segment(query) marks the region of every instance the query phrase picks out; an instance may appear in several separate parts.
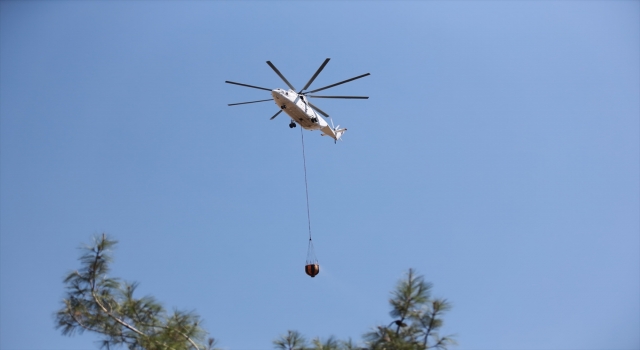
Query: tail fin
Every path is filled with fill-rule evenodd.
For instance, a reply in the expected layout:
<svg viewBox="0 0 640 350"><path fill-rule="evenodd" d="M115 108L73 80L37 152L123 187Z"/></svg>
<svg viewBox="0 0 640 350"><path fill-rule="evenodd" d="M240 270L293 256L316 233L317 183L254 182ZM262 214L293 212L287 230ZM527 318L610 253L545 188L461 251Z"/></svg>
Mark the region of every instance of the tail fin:
<svg viewBox="0 0 640 350"><path fill-rule="evenodd" d="M339 130L339 126L334 129L335 136L335 140L341 140L342 135L348 130L346 128L340 129Z"/></svg>
<svg viewBox="0 0 640 350"><path fill-rule="evenodd" d="M340 129L340 128L339 124L336 128L332 128L328 126L322 128L323 134L320 135L323 136L329 136L335 140L335 141L340 140L342 136L347 129L346 128Z"/></svg>

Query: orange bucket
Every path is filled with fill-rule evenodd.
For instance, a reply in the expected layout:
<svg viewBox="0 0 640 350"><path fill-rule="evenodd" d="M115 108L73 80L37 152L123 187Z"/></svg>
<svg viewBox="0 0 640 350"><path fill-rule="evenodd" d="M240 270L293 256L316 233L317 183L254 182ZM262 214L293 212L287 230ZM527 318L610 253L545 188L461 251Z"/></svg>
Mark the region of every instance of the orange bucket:
<svg viewBox="0 0 640 350"><path fill-rule="evenodd" d="M305 271L307 275L311 276L312 278L319 274L320 269L319 264L307 264L305 267Z"/></svg>

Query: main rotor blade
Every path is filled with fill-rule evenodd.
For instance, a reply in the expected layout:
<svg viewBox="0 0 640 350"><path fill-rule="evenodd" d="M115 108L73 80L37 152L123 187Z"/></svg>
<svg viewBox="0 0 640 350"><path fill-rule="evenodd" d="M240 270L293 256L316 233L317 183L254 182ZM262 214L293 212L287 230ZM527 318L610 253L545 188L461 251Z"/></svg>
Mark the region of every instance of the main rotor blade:
<svg viewBox="0 0 640 350"><path fill-rule="evenodd" d="M312 107L312 108L316 110L321 114L326 117L329 117L329 115L310 102L307 103Z"/></svg>
<svg viewBox="0 0 640 350"><path fill-rule="evenodd" d="M307 89L312 83L319 74L324 68L327 64L329 62L330 58L327 58L315 73L308 82L305 86L300 92L301 92Z"/></svg>
<svg viewBox="0 0 640 350"><path fill-rule="evenodd" d="M233 106L237 105L248 104L262 102L269 101L273 101L273 99L264 99L266 100L261 100L246 102L238 103L228 104L228 106Z"/></svg>
<svg viewBox="0 0 640 350"><path fill-rule="evenodd" d="M296 90L287 80L273 64L269 61L266 62L276 73L291 89L295 91Z"/></svg>
<svg viewBox="0 0 640 350"><path fill-rule="evenodd" d="M251 85L245 84L229 81L225 81L225 83L233 84L247 87L264 90L268 91L272 91L272 89L265 88Z"/></svg>
<svg viewBox="0 0 640 350"><path fill-rule="evenodd" d="M370 73L367 73L356 77L339 82L331 85L314 90L308 92L308 93L312 93L327 89L332 87L346 83L363 77L370 75Z"/></svg>
<svg viewBox="0 0 640 350"><path fill-rule="evenodd" d="M278 116L282 111L281 109L280 111L278 111L275 115L270 118L270 120L272 120Z"/></svg>
<svg viewBox="0 0 640 350"><path fill-rule="evenodd" d="M327 96L311 95L307 95L307 97L316 98L322 98L341 99L367 99L370 97L360 96Z"/></svg>

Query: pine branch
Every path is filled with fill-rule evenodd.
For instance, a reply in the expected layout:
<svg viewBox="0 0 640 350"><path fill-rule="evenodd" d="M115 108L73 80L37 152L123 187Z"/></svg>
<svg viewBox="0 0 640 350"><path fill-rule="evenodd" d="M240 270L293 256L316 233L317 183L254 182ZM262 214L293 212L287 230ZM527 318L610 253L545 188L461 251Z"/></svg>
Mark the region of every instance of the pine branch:
<svg viewBox="0 0 640 350"><path fill-rule="evenodd" d="M77 332L90 331L105 336L101 347L109 349L112 345L126 345L130 350L147 349L188 349L198 350L213 349L214 340L209 338L209 348L204 344L201 348L196 340L200 340L206 333L198 326L199 318L196 314L175 311L171 317L167 316L163 308L151 296L136 300L132 295L138 283L120 283L118 279L105 277L109 270L109 263L112 259L108 251L117 241L109 240L104 234L95 240L93 246L82 248L85 252L80 258L82 265L81 269L71 273L64 279L68 295L63 301L64 307L56 313L57 328L62 328L62 334L69 335Z"/></svg>

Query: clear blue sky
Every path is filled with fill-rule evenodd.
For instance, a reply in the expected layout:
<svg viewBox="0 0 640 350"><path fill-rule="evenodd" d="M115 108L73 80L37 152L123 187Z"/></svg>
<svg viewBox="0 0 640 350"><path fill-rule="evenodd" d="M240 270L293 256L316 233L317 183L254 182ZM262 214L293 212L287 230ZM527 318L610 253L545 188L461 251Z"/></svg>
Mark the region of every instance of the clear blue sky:
<svg viewBox="0 0 640 350"><path fill-rule="evenodd" d="M639 1L331 2L154 2L6 1L0 5L0 349L95 349L94 335L64 337L54 329L53 314L61 305L64 275L78 266L78 245L105 231L119 241L113 275L140 282L140 295L153 294L169 308L195 310L206 320L205 327L226 349L269 349L278 335L295 328L309 337L330 335L357 340L373 326L390 323L388 294L410 266L434 283L434 295L448 298L455 307L445 318L444 333L456 333L460 349L640 349L640 5ZM268 121L278 108L271 102L228 108L229 103L269 98L268 92L224 84L225 79L274 88L286 86L264 62L271 59L295 87L301 87L327 56L332 59L313 86L320 87L370 71L371 76L330 90L332 94L369 95L370 100L318 100L316 104L349 130L338 145L314 132L305 132L314 242L323 271L313 280L303 273L307 242L305 197L299 129L289 129L286 115Z"/></svg>

